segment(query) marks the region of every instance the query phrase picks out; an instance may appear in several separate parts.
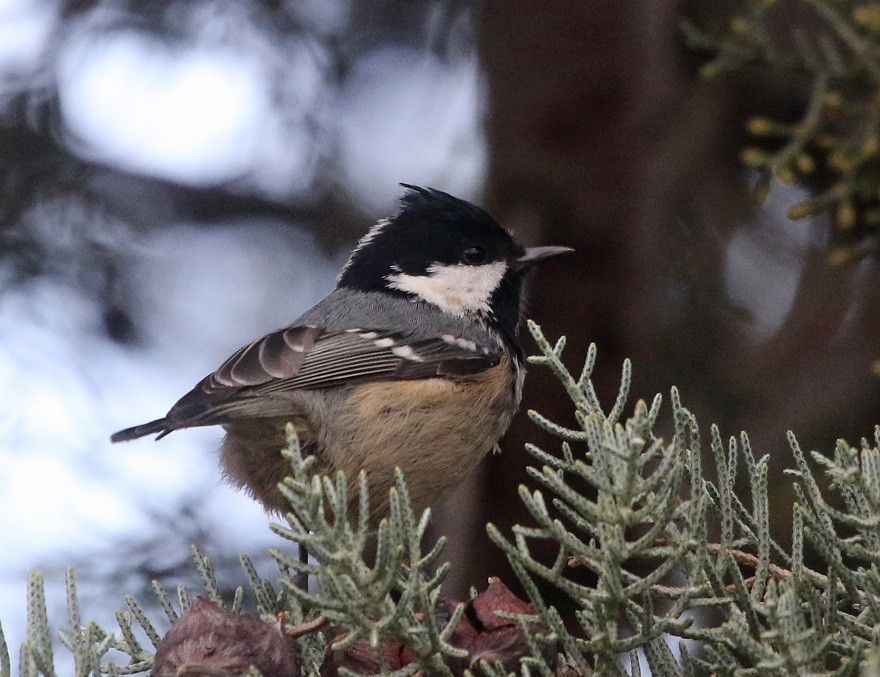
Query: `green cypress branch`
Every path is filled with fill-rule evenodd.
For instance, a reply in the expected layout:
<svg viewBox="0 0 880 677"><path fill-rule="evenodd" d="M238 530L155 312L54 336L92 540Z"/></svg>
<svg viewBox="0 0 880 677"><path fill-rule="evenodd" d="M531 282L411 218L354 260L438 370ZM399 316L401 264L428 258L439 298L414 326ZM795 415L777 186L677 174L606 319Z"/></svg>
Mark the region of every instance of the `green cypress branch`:
<svg viewBox="0 0 880 677"><path fill-rule="evenodd" d="M354 674L350 651L371 658L375 674L562 675L639 675L641 655L654 675L847 675L877 661L880 609L880 430L857 448L840 441L830 455L804 452L790 434L796 501L792 526L792 548L788 552L769 535L768 457L756 457L746 434L725 439L713 425L706 440L674 387L669 394L674 436L667 442L653 434L663 410L661 397L636 402L627 414L631 367L624 363L620 390L606 414L590 380L597 354L593 346L577 378L562 361L565 340L550 343L532 322L528 325L542 353L530 361L550 368L570 398L578 424L573 430L531 412L532 421L558 438L558 450L526 446L535 462L527 476L538 488L519 487L519 495L531 518L506 534L488 524L489 537L505 552L533 607L496 616L519 640L520 661L462 649L462 627L473 627L464 607L439 597L450 564L440 564L443 542L423 543L430 513L415 514L402 473L397 472L389 497L390 514L371 536L366 480L316 476L314 458L303 458L292 428L286 453L292 471L281 487L291 506L286 523L271 527L283 539L307 545L315 562L304 563L277 548L271 552L281 573L276 584L261 578L246 555L240 560L263 623L239 615L246 592L238 587L229 603L222 599L209 558L194 547L193 560L211 604L177 585L176 601L156 580L152 585L159 607L174 627L164 638L141 604L128 595L113 633L83 619L72 569L66 573L67 627L58 632L63 644L73 655L76 675L122 675L167 668L169 638L199 614L205 623L212 615L257 633L252 640L277 651L282 631L304 675L333 669L339 674ZM55 674L42 575L29 575L27 635L19 654L19 673L25 677ZM576 631L545 601L542 585L569 597L575 607ZM0 629L0 677L11 676L11 661ZM538 541L555 545L550 561L538 559L531 550ZM715 482L705 478L701 458L705 450L714 463ZM594 583L572 576L577 567L592 571ZM819 557L823 565L812 570L805 562L808 551ZM732 489L740 472L747 490L739 496ZM364 555L370 538L377 540L374 560ZM315 578L309 591L298 586L303 574ZM357 510L350 510L349 492L358 491ZM293 664L283 641L282 664ZM244 674L259 674L253 665Z"/></svg>

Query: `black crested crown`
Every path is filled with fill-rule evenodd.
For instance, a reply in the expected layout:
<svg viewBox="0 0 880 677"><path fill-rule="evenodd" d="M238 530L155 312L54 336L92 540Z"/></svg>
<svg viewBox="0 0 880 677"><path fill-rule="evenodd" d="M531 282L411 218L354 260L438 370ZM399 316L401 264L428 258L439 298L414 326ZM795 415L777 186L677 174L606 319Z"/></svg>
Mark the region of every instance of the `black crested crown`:
<svg viewBox="0 0 880 677"><path fill-rule="evenodd" d="M402 183L398 185L408 190L400 197L400 209L394 219L403 220L466 223L504 232L494 219L486 211L471 203L434 188L417 186L410 184Z"/></svg>
<svg viewBox="0 0 880 677"><path fill-rule="evenodd" d="M398 184L406 190L399 199L401 207L400 212L416 211L437 212L451 212L464 216L494 223L494 219L482 209L469 202L437 189L429 187L423 187L405 183Z"/></svg>

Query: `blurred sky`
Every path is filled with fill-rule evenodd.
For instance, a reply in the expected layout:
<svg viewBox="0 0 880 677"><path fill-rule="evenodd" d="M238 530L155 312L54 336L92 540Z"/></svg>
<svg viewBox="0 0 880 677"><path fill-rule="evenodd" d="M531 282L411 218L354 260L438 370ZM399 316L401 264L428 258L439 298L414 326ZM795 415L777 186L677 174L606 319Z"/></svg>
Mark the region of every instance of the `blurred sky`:
<svg viewBox="0 0 880 677"><path fill-rule="evenodd" d="M263 513L250 499L221 485L214 457L220 429L180 431L157 444L149 439L111 447L110 432L161 416L175 400L242 343L289 322L329 291L348 251L319 247L312 230L272 218L233 218L198 224L172 218L160 223L134 224L107 213L73 191L41 197L26 208L15 233L42 252L42 274L22 277L16 257L0 258L0 479L0 618L13 654L23 637L26 570L39 567L49 578L52 621L63 624L63 565L76 563L84 595L84 616L111 626L124 592L139 592L144 574L178 569L195 541L209 554L259 553L275 542ZM132 16L124 3L102 3L62 20L58 4L36 0L1 0L0 5L0 107L24 100L36 110L51 100L58 142L87 163L194 187L222 186L227 191L282 203L309 203L328 166L362 216L349 232L366 231L371 220L393 210L399 181L431 185L471 199L478 195L486 162L479 71L467 34L457 55L441 55L429 45L433 6L426 3L425 27L408 40L378 40L354 50L340 78L327 38L358 32L346 2L298 2L299 30L281 30L251 2L170 2L156 15ZM105 329L105 300L94 294L95 248L113 261L113 286L122 296L139 338L134 344L116 341Z"/></svg>

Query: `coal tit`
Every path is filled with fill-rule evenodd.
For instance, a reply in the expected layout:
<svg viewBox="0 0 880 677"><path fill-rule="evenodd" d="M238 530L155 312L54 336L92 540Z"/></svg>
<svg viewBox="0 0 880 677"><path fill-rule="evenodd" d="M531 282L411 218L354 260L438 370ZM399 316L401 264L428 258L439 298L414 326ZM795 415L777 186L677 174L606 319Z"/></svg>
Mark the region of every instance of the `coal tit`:
<svg viewBox="0 0 880 677"><path fill-rule="evenodd" d="M374 225L360 241L339 276L335 290L296 321L241 348L179 400L163 418L113 434L114 443L156 433L158 439L177 429L220 424L227 432L219 455L223 472L231 483L248 491L270 511L283 512L290 508L276 487L289 472L289 464L280 456L287 421L294 424L305 453L314 454L323 472L344 470L353 484L362 468L367 474L373 524L386 513L395 466L404 470L415 509L438 504L469 474L505 433L521 399L525 360L519 340L523 275L534 263L571 250L565 247L523 248L482 209L438 190L402 184L406 189L397 214Z"/></svg>

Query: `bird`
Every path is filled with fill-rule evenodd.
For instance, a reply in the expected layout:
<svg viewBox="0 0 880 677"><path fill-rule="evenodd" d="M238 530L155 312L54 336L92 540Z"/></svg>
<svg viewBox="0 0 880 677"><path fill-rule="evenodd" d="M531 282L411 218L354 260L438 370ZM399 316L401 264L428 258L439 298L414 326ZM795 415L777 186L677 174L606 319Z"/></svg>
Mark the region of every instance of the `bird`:
<svg viewBox="0 0 880 677"><path fill-rule="evenodd" d="M294 426L304 454L315 455L319 472L331 475L344 470L350 484L351 510L357 505L358 474L364 469L370 498L370 524L375 524L390 511L388 494L397 467L404 472L414 510L441 504L496 445L509 426L521 400L526 361L519 337L523 316L523 277L537 263L574 250L562 246L524 247L482 208L436 189L400 184L405 189L395 215L380 220L361 238L338 277L335 289L297 320L240 348L174 404L163 418L113 433L112 442L128 441L155 433L157 440L181 428L219 425L226 431L218 457L224 479L254 497L269 513L284 514L291 508L277 487L290 472L290 464L281 454L288 422Z"/></svg>

